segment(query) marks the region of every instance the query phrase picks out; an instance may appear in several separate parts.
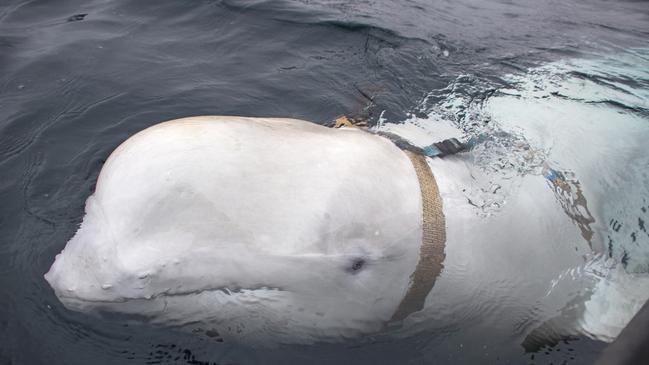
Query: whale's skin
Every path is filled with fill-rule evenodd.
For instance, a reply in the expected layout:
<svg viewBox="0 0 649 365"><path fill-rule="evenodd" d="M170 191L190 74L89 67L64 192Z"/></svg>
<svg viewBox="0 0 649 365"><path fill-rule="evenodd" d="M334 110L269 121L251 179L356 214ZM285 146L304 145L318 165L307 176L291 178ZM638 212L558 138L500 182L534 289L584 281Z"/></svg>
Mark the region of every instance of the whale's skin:
<svg viewBox="0 0 649 365"><path fill-rule="evenodd" d="M101 170L94 194L87 199L83 222L45 276L64 306L77 311L137 314L155 323L213 333L243 341L306 343L340 340L384 330L405 294L418 259L421 240L421 200L417 176L406 154L385 138L353 128L332 129L296 119L224 117L207 116L180 119L155 125L129 138L113 152ZM563 214L550 186L541 175L518 176L506 204L499 213L486 217L475 214L473 203L463 193L475 178L468 166L471 162L461 155L428 160L439 187L446 223L445 266L428 296L424 309L405 318L401 331L470 326L497 327L521 337L556 314L573 298L580 281L555 281L559 275L581 265L591 249L574 224Z"/></svg>

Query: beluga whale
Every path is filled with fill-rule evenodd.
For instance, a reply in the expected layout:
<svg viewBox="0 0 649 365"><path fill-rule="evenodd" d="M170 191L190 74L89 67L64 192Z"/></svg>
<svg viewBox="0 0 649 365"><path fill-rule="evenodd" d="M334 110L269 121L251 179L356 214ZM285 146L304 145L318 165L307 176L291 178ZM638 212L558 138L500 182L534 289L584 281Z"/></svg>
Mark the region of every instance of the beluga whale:
<svg viewBox="0 0 649 365"><path fill-rule="evenodd" d="M475 214L477 203L465 194L476 178L470 167L471 161L460 154L441 158L428 156L413 143L402 143L387 133L373 133L351 126L330 128L298 119L201 116L163 122L139 132L120 145L103 164L94 193L87 199L83 221L44 277L67 309L88 313L137 315L147 323L172 327L244 343L296 343L337 342L379 333L406 336L437 329L479 326L505 331L533 341L567 323L578 323L579 315L571 317L579 289L587 280L561 280L579 268L585 269L585 258L592 254L592 218L584 199L557 199L557 195L579 197L580 185L547 166L542 174L519 175L499 214ZM622 325L601 327L601 333L590 335L613 339ZM544 331L548 322L554 329Z"/></svg>

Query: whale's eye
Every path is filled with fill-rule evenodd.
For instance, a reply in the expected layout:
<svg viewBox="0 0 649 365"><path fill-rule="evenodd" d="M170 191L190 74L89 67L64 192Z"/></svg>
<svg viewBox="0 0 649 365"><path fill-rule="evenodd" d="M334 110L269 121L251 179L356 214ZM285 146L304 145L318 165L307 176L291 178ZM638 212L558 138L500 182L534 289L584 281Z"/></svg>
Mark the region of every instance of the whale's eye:
<svg viewBox="0 0 649 365"><path fill-rule="evenodd" d="M365 260L364 260L361 258L358 258L354 259L348 269L348 270L350 273L354 273L358 272L363 268L365 264Z"/></svg>

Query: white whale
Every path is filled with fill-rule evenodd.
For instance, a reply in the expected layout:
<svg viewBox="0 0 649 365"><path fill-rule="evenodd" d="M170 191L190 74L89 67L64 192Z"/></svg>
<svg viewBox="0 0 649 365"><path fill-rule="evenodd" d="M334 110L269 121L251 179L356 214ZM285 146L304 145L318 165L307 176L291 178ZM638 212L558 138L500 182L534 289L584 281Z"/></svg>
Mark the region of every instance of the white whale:
<svg viewBox="0 0 649 365"><path fill-rule="evenodd" d="M438 186L444 212L446 236L443 269L426 298L424 307L395 322L392 317L407 293L419 259L422 240L422 204L419 181L410 158L389 139L354 128L331 129L296 119L252 118L204 116L180 119L158 124L133 136L115 150L102 168L94 193L87 201L84 222L44 276L66 308L84 312L110 312L141 315L151 322L247 342L310 343L320 341L335 341L394 329L400 333L416 333L425 329L477 325L510 331L522 339L545 322L558 317L584 285L584 280L557 280L584 266L592 250L582 231L564 211L554 189L541 174L518 176L500 213L484 217L475 213L475 204L464 194L476 179L466 158L455 156L427 160ZM604 329L613 337L620 328Z"/></svg>
<svg viewBox="0 0 649 365"><path fill-rule="evenodd" d="M163 123L140 132L121 145L107 160L98 179L95 193L88 199L83 225L58 257L46 277L63 303L71 309L112 311L143 314L163 323L181 325L197 321L228 336L226 327L243 336L264 333L275 336L347 336L379 329L401 300L417 258L421 239L418 182L408 157L389 141L358 130L334 130L298 120L221 117L195 117Z"/></svg>

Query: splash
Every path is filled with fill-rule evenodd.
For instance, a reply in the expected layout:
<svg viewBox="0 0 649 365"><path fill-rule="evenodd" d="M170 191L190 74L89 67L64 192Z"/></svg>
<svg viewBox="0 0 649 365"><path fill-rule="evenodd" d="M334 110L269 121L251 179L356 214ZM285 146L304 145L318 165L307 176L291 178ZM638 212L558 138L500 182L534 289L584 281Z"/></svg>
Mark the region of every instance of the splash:
<svg viewBox="0 0 649 365"><path fill-rule="evenodd" d="M496 81L469 74L459 76L444 88L431 91L402 125L379 123L379 128L393 130L422 145L447 137L478 138L482 140L465 158L469 160L474 178L471 186L465 192L466 197L476 208L476 214L487 216L498 213L517 186L515 178L529 174L562 177L559 182L548 179L557 199L586 236L592 237L594 248L623 263L629 272L649 272L649 234L647 230L649 218L649 157L644 142L649 136L649 49L631 49L621 53L582 59L560 60L516 74L509 74Z"/></svg>
<svg viewBox="0 0 649 365"><path fill-rule="evenodd" d="M518 188L518 178L527 175L536 175L545 177L560 206L593 248L593 253L585 256L583 265L559 276L549 287L549 293L557 289L559 282L581 282L583 290L577 295L585 300L582 315L575 319L582 333L599 340L612 341L649 297L649 154L646 145L649 135L649 49L632 49L624 52L584 59L560 60L516 74L506 75L496 82L473 75L464 75L457 78L446 87L429 93L403 124L393 125L384 122L378 127L402 134L415 143L425 145L444 138L457 137L465 139L480 138L482 142L463 156L472 173L473 180L464 193L469 202L475 206L477 215L485 217L500 213L507 200Z"/></svg>

